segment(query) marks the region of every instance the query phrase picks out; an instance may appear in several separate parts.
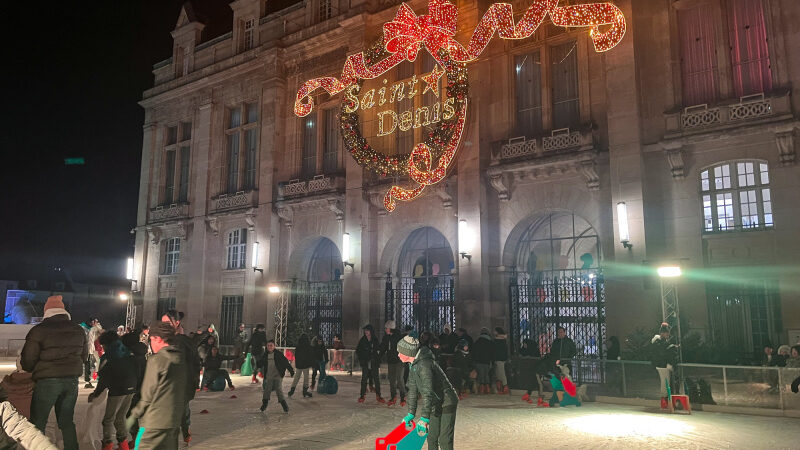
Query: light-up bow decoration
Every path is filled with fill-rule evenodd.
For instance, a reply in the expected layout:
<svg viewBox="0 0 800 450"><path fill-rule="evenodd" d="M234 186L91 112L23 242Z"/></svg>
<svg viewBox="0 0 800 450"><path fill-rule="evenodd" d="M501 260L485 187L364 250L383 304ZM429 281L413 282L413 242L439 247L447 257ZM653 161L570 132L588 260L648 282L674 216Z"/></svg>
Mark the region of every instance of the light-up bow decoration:
<svg viewBox="0 0 800 450"><path fill-rule="evenodd" d="M377 78L405 60L414 61L422 45L438 62L442 63L439 50L446 50L452 62L465 63L475 60L484 50L495 33L502 39L525 39L532 35L548 15L554 25L564 27L589 27L591 38L596 52L606 52L621 42L626 30L625 18L621 10L612 3L597 3L559 7L558 0L535 0L518 22L514 22L512 4L498 3L492 5L478 23L465 49L455 38L458 8L447 0L430 0L428 14L417 17L407 3L401 5L393 21L384 24L384 45L390 56L367 67L363 52L351 55L346 59L340 79L333 77L316 78L305 82L297 92L294 109L297 116L304 117L310 113L314 104L311 94L320 87L330 95L335 95L362 79ZM415 199L425 186L441 181L447 166L441 170L441 162L452 163L452 154L450 158L441 157L435 176L429 170L430 154L424 144L417 144L408 160L409 175L421 185L417 188L408 191L394 185L387 195L384 203L388 210L394 210L393 195L404 191L409 193L403 200ZM448 146L453 143L457 146L463 131L463 118L459 118L457 130ZM427 170L422 171L417 168L416 163L422 163ZM461 112L466 113L466 98ZM600 26L607 26L606 31L601 31Z"/></svg>

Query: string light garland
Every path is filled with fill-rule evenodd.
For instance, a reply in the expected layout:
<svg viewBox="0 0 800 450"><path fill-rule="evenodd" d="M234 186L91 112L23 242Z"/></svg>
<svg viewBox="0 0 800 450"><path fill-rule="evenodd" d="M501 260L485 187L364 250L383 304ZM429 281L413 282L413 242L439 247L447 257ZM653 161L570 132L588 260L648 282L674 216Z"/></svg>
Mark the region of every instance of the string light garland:
<svg viewBox="0 0 800 450"><path fill-rule="evenodd" d="M342 133L349 152L361 166L385 176L408 175L420 185L410 190L394 185L384 197L384 206L389 212L396 208L395 200L408 201L418 197L426 186L437 183L443 179L454 158L463 132L467 106L466 64L479 56L496 33L502 39L525 39L532 35L548 15L554 25L564 27L590 27L590 37L597 52L606 52L621 42L626 30L626 22L622 10L610 3L597 3L559 7L558 0L535 0L515 24L512 4L497 3L490 6L475 28L466 48L454 39L457 28L458 8L447 0L429 0L428 14L417 16L405 2L400 6L393 20L383 25L383 42L376 43L367 51L351 55L346 59L340 78L330 77L316 78L305 82L298 90L294 107L295 114L302 118L314 109L313 92L322 87L331 96L352 87L354 93L359 92L364 80L377 78L404 61L414 62L423 46L444 69L448 79L447 94L448 100L452 99L455 113L449 120L443 120L427 137L425 143L417 144L409 155L386 156L372 148L360 134L355 107L350 99L343 100L341 115ZM438 78L436 66L433 73L427 76ZM608 28L602 32L600 26Z"/></svg>

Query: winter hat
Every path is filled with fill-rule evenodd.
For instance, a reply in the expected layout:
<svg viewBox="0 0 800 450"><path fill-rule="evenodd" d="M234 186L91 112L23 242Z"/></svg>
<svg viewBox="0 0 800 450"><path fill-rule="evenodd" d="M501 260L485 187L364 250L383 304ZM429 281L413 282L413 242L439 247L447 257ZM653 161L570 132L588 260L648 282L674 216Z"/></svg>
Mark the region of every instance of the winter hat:
<svg viewBox="0 0 800 450"><path fill-rule="evenodd" d="M463 351L464 346L469 348L469 343L466 339L462 339L458 341L457 347L458 349Z"/></svg>
<svg viewBox="0 0 800 450"><path fill-rule="evenodd" d="M664 322L662 322L660 326L659 333L659 334L664 333L668 333L670 332L670 328L668 323Z"/></svg>
<svg viewBox="0 0 800 450"><path fill-rule="evenodd" d="M480 331L480 334L483 335L489 335L490 333L488 328L484 327L482 327Z"/></svg>
<svg viewBox="0 0 800 450"><path fill-rule="evenodd" d="M49 296L44 306L45 313L48 309L54 308L65 309L65 306L62 300L62 296L60 295Z"/></svg>
<svg viewBox="0 0 800 450"><path fill-rule="evenodd" d="M364 330L369 330L373 335L374 333L374 329L372 325L371 324L367 324L361 329Z"/></svg>
<svg viewBox="0 0 800 450"><path fill-rule="evenodd" d="M398 353L411 357L415 357L419 348L419 341L412 336L406 336L397 343L397 349Z"/></svg>
<svg viewBox="0 0 800 450"><path fill-rule="evenodd" d="M394 320L390 320L385 323L385 327L383 328L393 330L396 328L396 323Z"/></svg>

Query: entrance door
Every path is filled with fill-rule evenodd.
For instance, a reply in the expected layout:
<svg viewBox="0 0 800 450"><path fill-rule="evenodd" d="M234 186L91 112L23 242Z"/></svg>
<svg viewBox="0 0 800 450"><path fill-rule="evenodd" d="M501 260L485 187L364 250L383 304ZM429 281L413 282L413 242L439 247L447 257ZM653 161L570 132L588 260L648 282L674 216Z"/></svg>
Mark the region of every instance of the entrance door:
<svg viewBox="0 0 800 450"><path fill-rule="evenodd" d="M333 336L342 332L342 285L341 276L343 272L343 263L338 249L334 243L326 238L322 238L316 247L309 265L307 280L295 281L293 289L292 306L295 310L296 314L290 314L289 327L289 341L293 343L299 333L310 331L312 335L320 334L327 347L333 344ZM293 320L300 321L300 324L292 324ZM301 330L291 330L291 328L301 328Z"/></svg>
<svg viewBox="0 0 800 450"><path fill-rule="evenodd" d="M455 276L453 275L454 263L452 250L446 238L432 227L423 227L411 233L402 248L399 261L399 275L397 287L393 289L390 283L386 291L386 309L387 319L395 319L400 330L409 325L419 332L428 331L440 334L445 326L455 327Z"/></svg>

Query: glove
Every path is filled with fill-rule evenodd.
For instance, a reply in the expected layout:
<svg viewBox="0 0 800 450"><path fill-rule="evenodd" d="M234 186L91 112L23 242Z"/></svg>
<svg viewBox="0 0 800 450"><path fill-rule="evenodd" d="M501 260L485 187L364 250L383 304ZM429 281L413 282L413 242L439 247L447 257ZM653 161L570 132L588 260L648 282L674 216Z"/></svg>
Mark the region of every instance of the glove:
<svg viewBox="0 0 800 450"><path fill-rule="evenodd" d="M414 418L414 414L408 413L403 419L403 421L408 429L409 425L410 426Z"/></svg>
<svg viewBox="0 0 800 450"><path fill-rule="evenodd" d="M793 381L791 385L791 389L793 393L798 393L798 392L800 385L800 376Z"/></svg>
<svg viewBox="0 0 800 450"><path fill-rule="evenodd" d="M429 419L422 417L417 422L416 430L420 435L424 435L428 433L428 429Z"/></svg>
<svg viewBox="0 0 800 450"><path fill-rule="evenodd" d="M130 431L136 423L136 422L138 418L131 415L127 419L126 417L125 426L125 430L126 430Z"/></svg>

